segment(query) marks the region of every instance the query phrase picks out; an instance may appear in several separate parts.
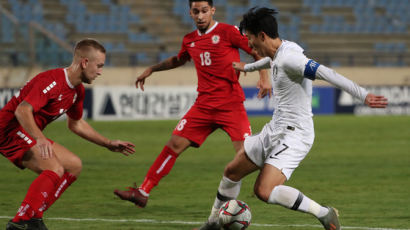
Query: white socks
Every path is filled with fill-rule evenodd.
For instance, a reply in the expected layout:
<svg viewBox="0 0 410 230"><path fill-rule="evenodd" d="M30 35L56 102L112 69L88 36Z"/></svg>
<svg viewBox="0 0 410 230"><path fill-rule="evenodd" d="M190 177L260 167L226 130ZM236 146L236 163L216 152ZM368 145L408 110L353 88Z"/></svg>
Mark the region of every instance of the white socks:
<svg viewBox="0 0 410 230"><path fill-rule="evenodd" d="M238 196L240 192L241 185L241 181L235 182L224 176L223 177L218 188L217 196L215 199L214 204L212 208L211 213L208 219L209 222L217 222L218 220L219 210L223 203L224 203L229 200L236 199Z"/></svg>
<svg viewBox="0 0 410 230"><path fill-rule="evenodd" d="M267 202L271 204L278 204L282 206L290 209L299 211L309 213L319 218L325 216L329 212L328 208L322 206L317 203L306 196L298 190L294 188L287 186L283 185L279 185L274 188L271 193ZM221 181L218 190L217 196L214 202L208 221L212 223L218 221L219 210L223 203L229 200L237 198L239 194L241 186L241 181L235 182L224 176Z"/></svg>
<svg viewBox="0 0 410 230"><path fill-rule="evenodd" d="M287 186L283 185L279 185L274 188L269 197L268 202L272 204L278 204L289 209L296 210L309 213L319 218L325 216L328 212L327 208L320 205L303 194L298 190L294 188Z"/></svg>

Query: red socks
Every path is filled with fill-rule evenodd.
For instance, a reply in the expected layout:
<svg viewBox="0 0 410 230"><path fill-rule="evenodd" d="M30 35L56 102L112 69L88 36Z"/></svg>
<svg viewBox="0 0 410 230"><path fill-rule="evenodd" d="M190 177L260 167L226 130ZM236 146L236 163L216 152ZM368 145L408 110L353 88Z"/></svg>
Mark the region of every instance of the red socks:
<svg viewBox="0 0 410 230"><path fill-rule="evenodd" d="M22 220L28 220L35 216L39 212L43 212L46 208L46 200L52 195L55 190L56 186L60 180L60 177L54 172L50 170L44 170L32 183L29 188L25 198L20 207L16 215L12 221L14 222L18 222Z"/></svg>
<svg viewBox="0 0 410 230"><path fill-rule="evenodd" d="M47 206L43 212L47 210L61 195L77 178L73 175L67 172L62 176L55 189L52 194L46 201ZM39 216L36 215L35 217L37 218L41 218L43 213L41 211L41 215Z"/></svg>
<svg viewBox="0 0 410 230"><path fill-rule="evenodd" d="M55 172L48 170L44 170L32 183L22 204L12 222L17 222L23 220L28 220L32 218L42 218L43 214L61 195L77 178L73 175L67 172L60 178Z"/></svg>
<svg viewBox="0 0 410 230"><path fill-rule="evenodd" d="M158 184L161 179L169 173L173 166L178 156L172 149L167 146L165 146L160 154L155 161L151 166L144 180L144 181L140 187L143 191L149 194L153 187L154 187Z"/></svg>

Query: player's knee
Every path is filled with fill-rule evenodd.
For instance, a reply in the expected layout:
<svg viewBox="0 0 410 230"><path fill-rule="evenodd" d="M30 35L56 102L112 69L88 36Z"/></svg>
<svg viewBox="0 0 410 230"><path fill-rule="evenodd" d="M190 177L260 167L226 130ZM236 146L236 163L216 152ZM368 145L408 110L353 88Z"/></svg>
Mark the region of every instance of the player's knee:
<svg viewBox="0 0 410 230"><path fill-rule="evenodd" d="M224 176L228 178L233 181L240 181L242 179L238 173L238 170L231 162L227 164L224 170Z"/></svg>
<svg viewBox="0 0 410 230"><path fill-rule="evenodd" d="M188 146L189 148L190 142L186 138L178 137L173 136L168 142L167 145L170 148L177 154L179 154L184 151Z"/></svg>
<svg viewBox="0 0 410 230"><path fill-rule="evenodd" d="M69 167L66 168L66 171L70 173L78 178L82 170L82 163L81 159L77 156L73 156L70 160L71 162L69 166Z"/></svg>
<svg viewBox="0 0 410 230"><path fill-rule="evenodd" d="M55 164L50 168L48 169L54 172L60 177L62 177L64 173L64 167L60 164Z"/></svg>
<svg viewBox="0 0 410 230"><path fill-rule="evenodd" d="M263 184L255 183L254 190L255 195L261 200L265 202L267 202L272 191L272 189L265 186Z"/></svg>
<svg viewBox="0 0 410 230"><path fill-rule="evenodd" d="M181 145L177 142L173 141L169 141L167 145L171 150L178 154L179 154L181 147L180 147Z"/></svg>

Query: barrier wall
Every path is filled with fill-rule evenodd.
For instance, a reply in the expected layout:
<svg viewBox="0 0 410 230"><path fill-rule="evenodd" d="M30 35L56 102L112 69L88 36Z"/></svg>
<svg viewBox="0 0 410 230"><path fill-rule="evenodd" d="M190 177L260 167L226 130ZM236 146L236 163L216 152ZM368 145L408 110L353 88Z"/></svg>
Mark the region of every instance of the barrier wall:
<svg viewBox="0 0 410 230"><path fill-rule="evenodd" d="M361 85L410 85L410 67L396 68L360 68L345 67L341 68L334 68L336 71ZM167 86L171 85L178 86L195 86L197 83L196 71L190 63L188 66L166 71L157 72L147 79L146 83L147 87L154 86ZM133 67L119 68L105 67L102 75L92 85L108 85L133 86L137 77L144 71L145 67ZM43 70L39 68L8 68L0 67L0 88L17 88L22 86L27 81ZM242 74L240 81L243 86L254 87L258 78L258 73L249 73L245 76ZM314 85L322 85L329 86L325 81L314 81Z"/></svg>
<svg viewBox="0 0 410 230"><path fill-rule="evenodd" d="M96 120L109 120L160 119L177 119L181 117L195 100L197 79L195 70L191 63L187 66L167 71L157 72L146 80L145 92L135 89L135 79L144 71L146 67L104 68L103 74L91 85L86 85L86 100L84 104L85 116ZM371 92L386 96L389 100L389 105L387 109L369 109L346 93L332 87L324 81L314 81L312 108L314 114L353 113L359 115L367 115L374 114L387 115L391 114L400 115L410 115L410 68L335 68L336 71L358 83L367 87ZM30 69L24 68L0 68L0 107L1 109L26 81L43 70L37 68ZM273 110L272 100L264 99L260 100L256 98L257 92L255 86L259 77L257 73L249 73L245 76L241 76L240 81L243 86L246 97L245 106L250 115L271 115Z"/></svg>
<svg viewBox="0 0 410 230"><path fill-rule="evenodd" d="M333 68L338 72L361 85L406 85L410 86L410 68ZM188 66L166 71L156 72L146 80L147 87L154 86L167 86L171 85L178 86L195 86L197 83L196 70L192 67ZM133 86L137 77L145 70L145 67L137 67L135 68L105 68L102 76L97 79L93 84L96 85L129 85ZM257 72L254 73L241 74L240 81L243 86L254 87L259 77ZM319 86L328 86L330 85L323 81L314 81L314 85Z"/></svg>
<svg viewBox="0 0 410 230"><path fill-rule="evenodd" d="M197 97L196 87L190 86L166 86L159 87L153 86L149 87L143 92L130 86L96 86L92 88L86 88L86 98L84 104L84 117L96 120L130 120L153 119L179 119L186 113ZM324 86L314 86L312 96L312 110L315 115L324 114L328 115L338 113L352 113L356 115L410 115L410 86L371 86L365 87L371 92L386 96L389 100L389 106L385 109L370 109L348 94L336 88ZM272 115L274 106L273 101L268 98L260 99L257 98L258 89L252 87L244 87L245 97L246 95L245 107L249 115ZM17 88L12 89L0 89L0 109L4 106L18 90Z"/></svg>

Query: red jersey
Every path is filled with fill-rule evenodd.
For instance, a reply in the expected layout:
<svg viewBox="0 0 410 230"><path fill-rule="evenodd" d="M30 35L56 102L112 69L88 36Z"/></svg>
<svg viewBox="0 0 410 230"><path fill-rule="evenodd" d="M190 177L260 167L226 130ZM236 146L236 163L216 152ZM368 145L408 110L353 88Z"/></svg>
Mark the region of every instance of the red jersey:
<svg viewBox="0 0 410 230"><path fill-rule="evenodd" d="M7 127L6 130L11 130L19 127L20 125L14 114L17 107L23 100L29 103L33 108L33 113L34 119L38 127L42 130L51 122L66 112L70 118L77 120L82 117L83 107L83 102L85 94L84 86L81 84L75 87L70 83L65 69L59 68L40 73L27 83L24 87L20 89L19 93L10 100L0 112L0 127Z"/></svg>
<svg viewBox="0 0 410 230"><path fill-rule="evenodd" d="M240 33L236 27L231 25L216 22L214 26L205 33L201 35L199 31L194 31L184 36L181 49L177 58L184 58L193 59L196 68L198 80L198 88L197 86L198 96L196 103L198 106L208 108L217 108L232 109L238 103L242 103L245 99L243 91L238 81L239 77L239 72L234 70L232 66L232 62L240 62L240 57L238 47L250 54L252 49L248 46L248 39Z"/></svg>

